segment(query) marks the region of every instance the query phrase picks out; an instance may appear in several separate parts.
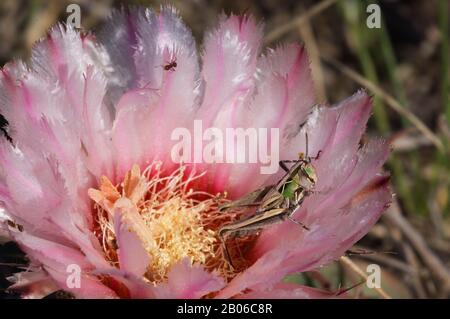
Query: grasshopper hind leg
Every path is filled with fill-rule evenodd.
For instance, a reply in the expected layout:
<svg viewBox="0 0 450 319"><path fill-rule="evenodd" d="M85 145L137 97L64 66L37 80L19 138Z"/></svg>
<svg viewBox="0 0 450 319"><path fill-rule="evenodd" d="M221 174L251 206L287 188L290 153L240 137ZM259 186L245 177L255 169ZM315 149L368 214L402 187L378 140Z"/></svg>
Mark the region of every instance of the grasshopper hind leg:
<svg viewBox="0 0 450 319"><path fill-rule="evenodd" d="M310 228L301 222L300 222L296 220L291 216L290 215L286 218L288 219L292 222L300 226L304 229L308 231L310 230Z"/></svg>
<svg viewBox="0 0 450 319"><path fill-rule="evenodd" d="M308 231L311 229L303 223L293 218L293 215L295 211L293 206L292 208L291 206L292 211L290 213L286 215L286 219L287 219L292 222L298 225L304 229Z"/></svg>
<svg viewBox="0 0 450 319"><path fill-rule="evenodd" d="M227 262L231 267L232 270L235 270L235 266L234 266L229 252L228 247L226 243L226 239L228 238L228 233L219 233L219 234L221 241L221 246L222 252Z"/></svg>

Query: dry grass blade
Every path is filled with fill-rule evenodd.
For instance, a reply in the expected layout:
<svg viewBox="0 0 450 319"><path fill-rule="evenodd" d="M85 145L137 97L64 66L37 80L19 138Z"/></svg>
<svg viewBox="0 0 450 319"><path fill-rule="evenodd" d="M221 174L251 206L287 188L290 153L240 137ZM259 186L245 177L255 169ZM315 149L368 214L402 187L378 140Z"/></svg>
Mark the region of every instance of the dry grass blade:
<svg viewBox="0 0 450 319"><path fill-rule="evenodd" d="M37 40L45 35L47 30L58 20L58 16L64 7L64 3L62 1L60 2L50 1L47 9L36 12L25 31L26 42L28 49L31 49L33 45Z"/></svg>
<svg viewBox="0 0 450 319"><path fill-rule="evenodd" d="M361 269L352 261L348 257L344 256L343 255L340 259L341 263L342 262L353 271L359 275L362 278L367 281L368 277L366 273ZM385 299L392 299L381 287L379 288L375 287L374 289L379 293L379 295Z"/></svg>
<svg viewBox="0 0 450 319"><path fill-rule="evenodd" d="M432 142L440 151L444 152L444 147L442 142L437 135L434 134L418 117L408 110L398 102L395 98L385 91L380 87L367 79L355 71L336 60L330 57L326 57L322 55L322 59L332 65L345 75L374 93L384 100L391 108L399 114L403 116L412 124Z"/></svg>
<svg viewBox="0 0 450 319"><path fill-rule="evenodd" d="M314 35L314 33L309 18L299 25L298 30L307 50L310 59L313 81L315 85L315 89L318 99L319 103L327 103L327 99L324 75L320 58L318 45Z"/></svg>
<svg viewBox="0 0 450 319"><path fill-rule="evenodd" d="M401 246L403 246L403 250L405 254L405 256L408 262L415 270L412 276L411 277L414 288L417 294L418 298L422 299L426 298L426 293L420 278L420 266L416 256L411 246L406 243L405 243Z"/></svg>
<svg viewBox="0 0 450 319"><path fill-rule="evenodd" d="M325 10L335 3L340 0L324 0L309 8L305 13L285 24L275 29L269 33L265 39L265 44L269 44L279 38L286 33L296 28L301 25L304 21L309 19Z"/></svg>
<svg viewBox="0 0 450 319"><path fill-rule="evenodd" d="M442 291L444 295L450 295L450 272L438 257L431 251L423 237L421 235L400 212L400 207L395 198L389 210L383 215L383 219L399 228L415 249L420 256L422 260L428 267L433 275L438 279L442 286Z"/></svg>

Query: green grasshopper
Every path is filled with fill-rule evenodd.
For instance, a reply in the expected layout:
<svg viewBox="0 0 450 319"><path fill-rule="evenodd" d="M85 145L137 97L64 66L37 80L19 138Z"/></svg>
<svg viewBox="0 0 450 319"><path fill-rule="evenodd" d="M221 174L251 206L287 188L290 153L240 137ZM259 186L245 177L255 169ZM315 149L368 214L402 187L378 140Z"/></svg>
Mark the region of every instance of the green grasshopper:
<svg viewBox="0 0 450 319"><path fill-rule="evenodd" d="M256 212L253 215L224 226L219 231L219 235L222 241L222 246L225 257L232 267L231 259L225 242L225 238L231 235L235 237L242 237L258 231L267 226L284 221L288 219L309 231L309 228L292 217L296 210L311 193L313 193L317 178L315 169L311 162L319 158L321 151L319 151L316 157L309 157L301 153L298 160L284 160L279 163L281 168L287 172L275 185L266 186L250 193L242 198L222 206L219 209L223 211L233 208L257 206ZM306 134L306 154L308 154L308 140ZM289 169L286 163L295 163Z"/></svg>

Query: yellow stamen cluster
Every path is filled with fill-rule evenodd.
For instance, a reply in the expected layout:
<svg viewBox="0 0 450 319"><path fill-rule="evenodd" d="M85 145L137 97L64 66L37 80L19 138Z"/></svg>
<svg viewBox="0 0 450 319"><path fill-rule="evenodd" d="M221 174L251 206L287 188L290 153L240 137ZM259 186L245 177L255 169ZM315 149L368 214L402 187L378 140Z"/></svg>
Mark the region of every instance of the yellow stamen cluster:
<svg viewBox="0 0 450 319"><path fill-rule="evenodd" d="M153 237L155 244L153 248L149 253L152 257L149 273L157 281L164 279L168 269L185 257L189 257L192 263L205 263L207 259L215 257L214 250L214 244L217 240L215 231L205 228L202 221L201 213L210 209L216 199L212 198L201 202L194 199L196 193L191 189L187 191L187 185L194 179L188 178L183 182L184 171L182 167L166 178L152 177L148 185L148 189L152 189L147 200L140 205L141 215Z"/></svg>
<svg viewBox="0 0 450 319"><path fill-rule="evenodd" d="M172 266L185 258L189 258L192 264L203 264L206 269L219 272L226 278L234 277L235 273L223 258L218 231L222 224L235 220L240 212L234 212L226 214L219 213L218 206L226 202L225 198L219 194L215 195L199 191L194 191L190 186L203 175L197 175L193 172L186 174L185 166L181 166L170 175L164 176L159 162L148 167L141 175L140 168L136 165L127 174L122 183L115 185L106 177L101 177L99 189L89 189L89 195L95 202L94 210L97 223L97 234L101 241L106 256L114 266L120 267L117 256L117 245L114 227L114 209L120 203L119 199L124 198L132 203L133 211L139 213L138 217L125 210L124 217L131 225L130 230L136 233L150 257L150 262L145 277L154 284L165 280L168 272Z"/></svg>

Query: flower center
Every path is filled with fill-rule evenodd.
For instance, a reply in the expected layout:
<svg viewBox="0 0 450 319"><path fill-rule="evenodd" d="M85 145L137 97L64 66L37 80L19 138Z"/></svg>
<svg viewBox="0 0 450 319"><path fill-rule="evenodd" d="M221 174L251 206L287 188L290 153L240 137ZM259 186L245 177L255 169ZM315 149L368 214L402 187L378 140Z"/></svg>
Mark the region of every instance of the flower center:
<svg viewBox="0 0 450 319"><path fill-rule="evenodd" d="M122 182L115 185L105 176L101 177L98 189L88 189L89 196L94 202L94 215L96 222L95 232L101 243L106 257L115 267L120 267L117 254L117 245L114 221L114 211L119 206L123 206L124 199L132 209L121 211L131 231L137 235L149 256L150 263L145 274L145 278L154 284L164 281L171 267L185 258L189 258L192 264L202 264L209 271L218 271L224 278L229 279L236 275L238 269L233 269L225 259L222 250L222 243L217 232L221 226L238 219L242 211L233 211L225 213L219 212L219 206L229 201L221 194L212 195L206 192L196 191L191 186L204 174L196 175L193 171L187 174L185 166L181 166L170 175L164 175L161 168L161 163L153 163L141 174L139 167L135 165L126 175ZM248 239L244 238L235 243L234 250L239 249ZM240 252L233 263L244 264L242 255Z"/></svg>

